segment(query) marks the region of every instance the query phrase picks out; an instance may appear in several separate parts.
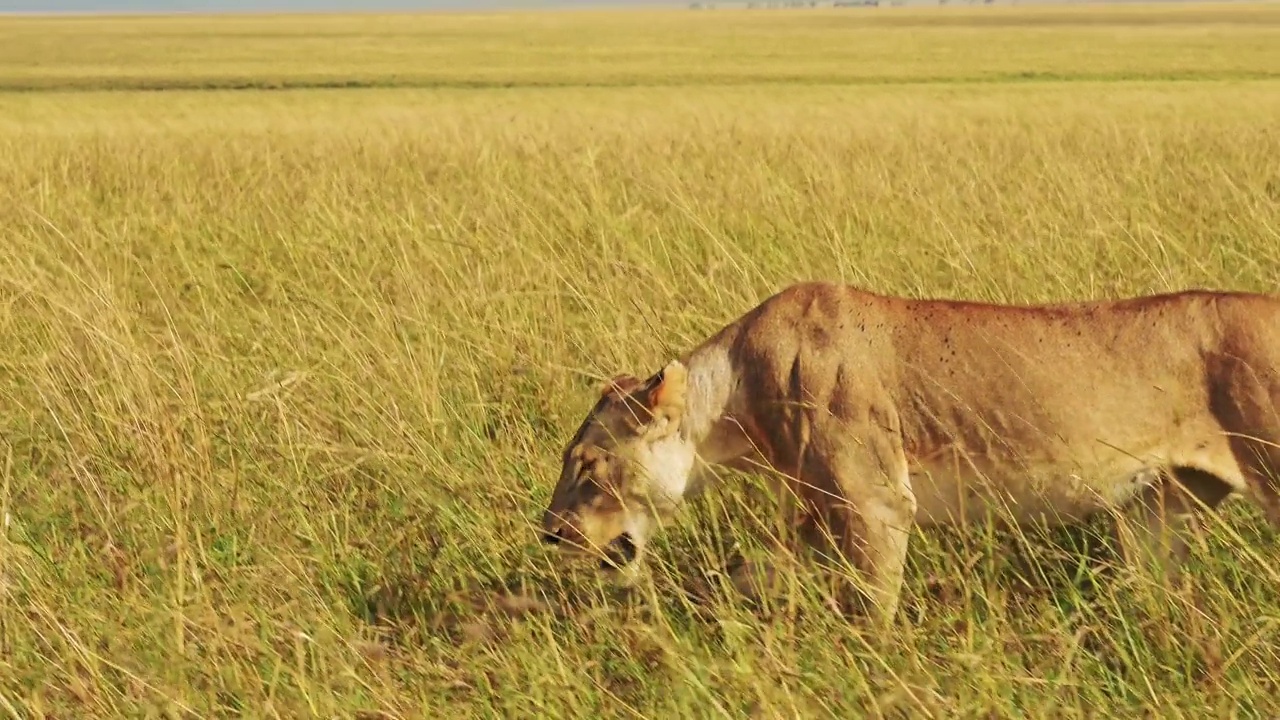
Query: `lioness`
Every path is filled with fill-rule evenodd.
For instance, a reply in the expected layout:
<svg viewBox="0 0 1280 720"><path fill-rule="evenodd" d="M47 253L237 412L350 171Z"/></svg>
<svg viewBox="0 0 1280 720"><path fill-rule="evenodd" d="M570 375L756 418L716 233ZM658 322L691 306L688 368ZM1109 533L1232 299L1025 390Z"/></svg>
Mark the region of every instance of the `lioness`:
<svg viewBox="0 0 1280 720"><path fill-rule="evenodd" d="M744 469L767 468L783 477L805 514L801 535L811 543L833 539L885 619L896 613L911 524L953 523L983 515L996 503L1013 522L1069 523L1140 501L1138 545L1175 570L1187 549L1184 538L1161 539L1199 507L1212 508L1237 490L1252 497L1280 527L1280 414L1280 300L1258 294L1193 291L1109 301L1027 306L890 297L826 282L794 284L764 302L646 380L624 375L612 379L564 451L562 472L542 521L544 541L600 554L606 568L635 568L658 523L702 485L701 463Z"/></svg>

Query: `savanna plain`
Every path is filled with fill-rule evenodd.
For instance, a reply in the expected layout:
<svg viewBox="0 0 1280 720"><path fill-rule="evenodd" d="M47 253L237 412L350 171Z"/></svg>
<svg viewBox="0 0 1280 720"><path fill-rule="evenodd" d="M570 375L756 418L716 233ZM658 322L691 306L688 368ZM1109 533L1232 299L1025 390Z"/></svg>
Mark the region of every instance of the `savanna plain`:
<svg viewBox="0 0 1280 720"><path fill-rule="evenodd" d="M659 538L649 578L626 592L541 547L534 530L559 471L560 452L608 376L648 373L791 281L825 278L907 295L1040 303L1197 287L1277 291L1280 264L1280 5L1211 5L829 9L413 15L0 18L0 715L15 717L1001 717L1042 716L1276 717L1280 708L1280 541L1246 502L1202 523L1185 576L1171 581L1116 564L1102 525L1071 532L998 532L983 526L915 533L904 606L887 638L827 612L806 565L775 560L790 580L782 599L750 606L714 580L733 549L762 554L776 501L756 480L730 473Z"/></svg>

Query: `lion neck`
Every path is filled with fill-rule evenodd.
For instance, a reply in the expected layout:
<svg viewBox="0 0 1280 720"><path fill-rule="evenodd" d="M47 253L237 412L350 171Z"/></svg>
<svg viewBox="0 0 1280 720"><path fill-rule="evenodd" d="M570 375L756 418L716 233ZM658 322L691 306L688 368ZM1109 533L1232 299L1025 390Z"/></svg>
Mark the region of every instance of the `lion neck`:
<svg viewBox="0 0 1280 720"><path fill-rule="evenodd" d="M734 383L734 371L726 348L713 344L697 348L685 362L688 372L685 405L680 428L682 437L693 444L698 455L706 462L715 464L741 456L740 443L731 441L737 428L727 415Z"/></svg>

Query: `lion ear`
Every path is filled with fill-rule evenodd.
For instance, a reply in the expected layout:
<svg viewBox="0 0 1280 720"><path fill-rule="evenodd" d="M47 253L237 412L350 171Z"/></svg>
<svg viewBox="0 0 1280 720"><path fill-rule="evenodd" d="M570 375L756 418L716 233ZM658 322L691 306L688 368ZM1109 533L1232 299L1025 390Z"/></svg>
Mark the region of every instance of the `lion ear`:
<svg viewBox="0 0 1280 720"><path fill-rule="evenodd" d="M660 371L651 377L638 389L628 393L629 398L650 415L654 417L665 415L672 418L678 417L684 409L687 386L687 368L677 360L673 360Z"/></svg>
<svg viewBox="0 0 1280 720"><path fill-rule="evenodd" d="M619 374L601 384L599 389L602 397L606 396L612 393L616 392L620 395L625 396L640 387L642 383L640 379L628 374Z"/></svg>

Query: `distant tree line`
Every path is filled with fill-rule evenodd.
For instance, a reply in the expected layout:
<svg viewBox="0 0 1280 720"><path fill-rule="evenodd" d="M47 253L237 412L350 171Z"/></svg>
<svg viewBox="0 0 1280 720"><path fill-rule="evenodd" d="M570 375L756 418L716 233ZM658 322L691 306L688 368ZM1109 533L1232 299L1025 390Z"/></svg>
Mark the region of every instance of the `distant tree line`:
<svg viewBox="0 0 1280 720"><path fill-rule="evenodd" d="M746 2L729 2L730 5L744 5L749 9L787 9L829 7L842 8L877 7L881 5L881 0L825 0L821 2L817 0L750 0ZM718 4L712 2L693 2L688 5L690 10L715 10ZM968 4L980 4L989 5L994 4L995 0L967 0ZM890 6L903 6L907 0L886 0ZM935 0L940 5L948 5L957 0Z"/></svg>

